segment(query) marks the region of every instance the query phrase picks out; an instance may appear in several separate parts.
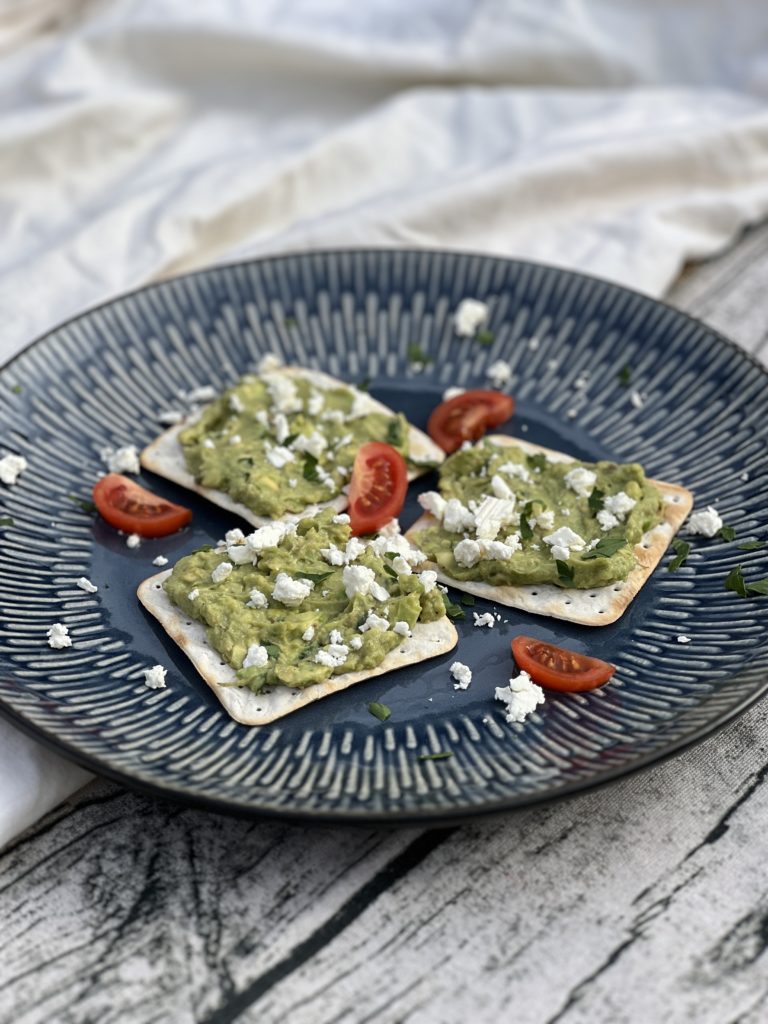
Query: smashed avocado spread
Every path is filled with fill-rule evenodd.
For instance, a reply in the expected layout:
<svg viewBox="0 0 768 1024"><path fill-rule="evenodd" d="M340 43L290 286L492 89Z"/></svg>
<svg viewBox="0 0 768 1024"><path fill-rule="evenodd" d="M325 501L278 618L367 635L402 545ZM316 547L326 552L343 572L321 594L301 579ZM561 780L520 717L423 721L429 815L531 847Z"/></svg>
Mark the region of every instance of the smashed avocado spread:
<svg viewBox="0 0 768 1024"><path fill-rule="evenodd" d="M408 457L408 424L403 415L372 411L368 396L351 387L320 388L307 379L277 372L246 376L207 407L196 422L180 432L179 437L187 467L201 485L224 492L256 514L271 517L301 512L309 505L327 502L340 494L348 480L357 449L369 440L384 441Z"/></svg>
<svg viewBox="0 0 768 1024"><path fill-rule="evenodd" d="M496 445L488 440L448 457L440 471L440 494L429 492L418 500L440 522L415 534L417 543L446 575L459 580L483 581L496 586L549 583L566 587L593 588L624 580L635 565L634 545L662 519L662 499L658 490L646 480L642 466L601 461L596 463L551 461L542 453L530 454L518 447Z"/></svg>
<svg viewBox="0 0 768 1024"><path fill-rule="evenodd" d="M411 564L424 560L423 552L414 551L402 535L380 536L368 543L352 537L347 516L328 510L294 524L270 523L245 538L240 530L232 530L217 548L203 548L181 559L163 585L169 597L186 615L204 624L209 642L223 660L237 671L237 684L257 692L272 683L302 688L340 674L378 666L389 652L403 643L417 622L432 622L445 615L445 606L433 572L413 573Z"/></svg>

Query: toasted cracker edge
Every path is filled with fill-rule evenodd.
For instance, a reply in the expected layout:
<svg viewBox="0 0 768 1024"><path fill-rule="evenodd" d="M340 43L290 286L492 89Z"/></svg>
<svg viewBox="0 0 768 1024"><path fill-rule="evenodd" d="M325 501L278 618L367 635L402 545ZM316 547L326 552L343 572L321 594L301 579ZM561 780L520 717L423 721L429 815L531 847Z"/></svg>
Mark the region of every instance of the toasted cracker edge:
<svg viewBox="0 0 768 1024"><path fill-rule="evenodd" d="M678 485L649 479L660 491L664 500L663 521L645 534L634 550L637 563L625 581L591 589L563 588L548 584L517 586L495 586L488 583L456 580L444 574L437 564L425 561L423 567L434 569L440 581L462 591L511 607L584 625L597 626L607 625L618 620L652 574L670 543L693 507L693 493ZM556 457L557 461L577 461L573 456L526 441L503 435L492 435L487 439L500 446L515 446L530 452L541 452ZM424 514L406 531L406 538L418 546L418 531L437 523L431 514Z"/></svg>
<svg viewBox="0 0 768 1024"><path fill-rule="evenodd" d="M225 492L200 485L188 471L178 436L189 424L189 419L166 430L141 451L140 460L143 467L160 476L193 491L222 508L239 516L256 527L275 521L270 517L256 515L242 503L235 501ZM417 428L409 424L409 442L412 458L422 462L442 462L446 455L429 437ZM323 389L349 385L321 371L290 366L269 372L295 377L310 377L313 383ZM332 508L339 512L343 511L348 505L347 497L342 494L327 502L306 506L300 513L286 513L277 518L283 521L296 521L326 508ZM394 414L391 409L365 393L361 393L370 405L370 410ZM409 481L427 472L429 468L410 470Z"/></svg>
<svg viewBox="0 0 768 1024"><path fill-rule="evenodd" d="M266 725L306 705L368 679L446 653L454 648L459 640L456 629L446 616L432 623L417 623L410 638L406 638L375 668L346 673L303 689L280 686L260 694L254 693L247 688L223 684L234 682L237 673L223 662L208 641L204 625L187 617L171 602L162 585L173 570L166 570L143 581L138 587L137 596L147 611L155 617L189 658L201 676L214 692L229 715L241 724L255 726Z"/></svg>

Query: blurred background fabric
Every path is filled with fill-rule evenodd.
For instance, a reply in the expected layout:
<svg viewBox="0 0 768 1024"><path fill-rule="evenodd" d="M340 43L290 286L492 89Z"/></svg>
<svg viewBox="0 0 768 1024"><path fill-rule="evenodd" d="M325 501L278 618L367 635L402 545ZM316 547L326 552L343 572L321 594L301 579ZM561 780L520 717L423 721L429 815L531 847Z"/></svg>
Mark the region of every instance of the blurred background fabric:
<svg viewBox="0 0 768 1024"><path fill-rule="evenodd" d="M348 246L423 246L472 250L542 260L599 275L660 296L688 261L711 256L768 212L768 4L743 0L463 0L371 0L355 5L339 0L0 0L0 360L62 320L130 288L219 261L304 248ZM0 728L0 843L25 827L88 777L2 724Z"/></svg>

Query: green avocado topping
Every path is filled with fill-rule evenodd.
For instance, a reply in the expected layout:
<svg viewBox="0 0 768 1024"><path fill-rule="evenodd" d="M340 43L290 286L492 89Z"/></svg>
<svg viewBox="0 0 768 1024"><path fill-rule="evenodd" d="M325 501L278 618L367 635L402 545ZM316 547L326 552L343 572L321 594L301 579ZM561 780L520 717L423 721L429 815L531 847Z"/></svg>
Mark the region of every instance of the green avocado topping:
<svg viewBox="0 0 768 1024"><path fill-rule="evenodd" d="M356 453L364 442L383 439L408 457L408 424L403 415L365 410L369 401L353 388L342 385L328 389L317 387L308 379L288 376L278 372L246 377L204 409L198 420L178 434L187 467L201 485L222 491L257 514L274 519L338 497L349 478Z"/></svg>
<svg viewBox="0 0 768 1024"><path fill-rule="evenodd" d="M464 581L483 581L495 586L551 583L562 587L593 588L624 580L635 565L634 547L662 518L662 499L658 490L646 480L642 466L601 461L596 463L549 461L542 452L531 456L518 447L496 445L487 439L474 447L456 452L446 460L440 470L440 491L443 499L457 499L468 513L476 512L488 498L498 498L508 507L514 499L514 513L506 518L490 546L468 524L446 521L419 531L414 540L447 576ZM564 527L578 538L565 548L550 538ZM458 543L466 539L468 543L455 554ZM588 471L579 481L577 470Z"/></svg>
<svg viewBox="0 0 768 1024"><path fill-rule="evenodd" d="M237 672L237 684L257 692L267 685L279 684L302 688L340 674L378 666L389 652L404 642L406 632L418 622L433 622L445 614L441 591L434 585L434 574L425 581L417 572L389 574L393 561L404 569L396 552L409 547L402 537L381 536L368 544L353 538L349 552L350 527L329 509L314 517L302 519L295 527L274 523L262 528L245 541L239 531L228 535L229 544L197 551L181 559L163 585L171 601L189 617L205 624L208 640L222 659ZM351 593L350 575L376 582L367 592ZM328 564L351 555L349 566ZM269 536L271 546L260 548L264 536Z"/></svg>

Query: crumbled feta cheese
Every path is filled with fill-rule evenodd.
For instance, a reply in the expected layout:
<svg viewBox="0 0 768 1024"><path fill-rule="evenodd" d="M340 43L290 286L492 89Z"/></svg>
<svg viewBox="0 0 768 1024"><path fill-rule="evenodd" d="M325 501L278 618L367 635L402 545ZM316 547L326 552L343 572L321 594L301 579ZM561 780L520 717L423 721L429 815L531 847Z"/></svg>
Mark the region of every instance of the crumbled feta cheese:
<svg viewBox="0 0 768 1024"><path fill-rule="evenodd" d="M272 594L273 599L289 607L295 607L299 605L309 596L314 585L312 581L304 579L293 579L288 573L280 572L276 579Z"/></svg>
<svg viewBox="0 0 768 1024"><path fill-rule="evenodd" d="M199 588L194 588L187 594L187 598L191 601L195 601L199 596Z"/></svg>
<svg viewBox="0 0 768 1024"><path fill-rule="evenodd" d="M265 443L265 451L266 457L270 464L276 468L281 469L295 460L294 453L288 448L281 446L272 446Z"/></svg>
<svg viewBox="0 0 768 1024"><path fill-rule="evenodd" d="M469 686L472 680L472 671L467 665L458 661L454 661L451 665L449 670L454 680L454 689L466 690Z"/></svg>
<svg viewBox="0 0 768 1024"><path fill-rule="evenodd" d="M357 565L348 565L344 567L342 574L342 579L347 597L351 600L356 593L364 596L370 593L371 589L375 582L375 574L373 570L365 566Z"/></svg>
<svg viewBox="0 0 768 1024"><path fill-rule="evenodd" d="M287 418L284 413L277 413L274 417L272 425L274 435L279 445L283 445L284 441L289 437L290 429Z"/></svg>
<svg viewBox="0 0 768 1024"><path fill-rule="evenodd" d="M490 485L494 496L499 499L514 499L515 495L513 490L509 486L498 474L494 474L491 479Z"/></svg>
<svg viewBox="0 0 768 1024"><path fill-rule="evenodd" d="M203 447L210 450L215 448L215 444L213 440L209 438L204 438L202 442Z"/></svg>
<svg viewBox="0 0 768 1024"><path fill-rule="evenodd" d="M551 531L554 527L554 512L550 510L544 510L531 517L528 518L528 523L532 530L538 526L539 528Z"/></svg>
<svg viewBox="0 0 768 1024"><path fill-rule="evenodd" d="M329 644L344 644L344 639L342 633L338 629L334 629L330 632L329 639Z"/></svg>
<svg viewBox="0 0 768 1024"><path fill-rule="evenodd" d="M362 647L363 643L362 637L358 636L353 636L349 641L349 645L351 649L358 650Z"/></svg>
<svg viewBox="0 0 768 1024"><path fill-rule="evenodd" d="M130 549L135 549L139 547L141 543L141 536L135 533L129 534L126 539L126 546Z"/></svg>
<svg viewBox="0 0 768 1024"><path fill-rule="evenodd" d="M295 478L289 478L287 482L288 486L293 489L295 489L299 481Z"/></svg>
<svg viewBox="0 0 768 1024"><path fill-rule="evenodd" d="M475 612L473 613L474 621L474 625L477 627L486 627L491 628L495 625L494 615L488 612L481 614Z"/></svg>
<svg viewBox="0 0 768 1024"><path fill-rule="evenodd" d="M330 422L340 424L345 422L346 417L343 411L336 409L324 411L321 418L325 422Z"/></svg>
<svg viewBox="0 0 768 1024"><path fill-rule="evenodd" d="M750 477L749 472L745 471L740 474L739 479L742 481L746 482L750 480Z"/></svg>
<svg viewBox="0 0 768 1024"><path fill-rule="evenodd" d="M341 513L334 516L332 520L334 524L348 525L350 522L350 516L346 513Z"/></svg>
<svg viewBox="0 0 768 1024"><path fill-rule="evenodd" d="M422 509L431 514L438 520L442 519L447 503L445 499L436 491L428 491L419 495L417 500Z"/></svg>
<svg viewBox="0 0 768 1024"><path fill-rule="evenodd" d="M160 567L164 566L168 564L168 558L162 555L158 555L152 560L152 564L156 566Z"/></svg>
<svg viewBox="0 0 768 1024"><path fill-rule="evenodd" d="M302 639L306 642L311 642L315 635L315 625L309 625L302 635Z"/></svg>
<svg viewBox="0 0 768 1024"><path fill-rule="evenodd" d="M580 497L589 497L593 491L597 477L596 473L583 467L576 467L565 474L564 479L565 484Z"/></svg>
<svg viewBox="0 0 768 1024"><path fill-rule="evenodd" d="M128 445L115 449L107 445L100 450L100 456L110 472L119 473L129 473L138 474L141 470L138 450L135 445Z"/></svg>
<svg viewBox="0 0 768 1024"><path fill-rule="evenodd" d="M691 638L685 635L678 635L676 638L677 643L682 644L687 644L691 642Z"/></svg>
<svg viewBox="0 0 768 1024"><path fill-rule="evenodd" d="M77 581L76 586L90 594L98 592L98 587L91 582L87 577L80 577Z"/></svg>
<svg viewBox="0 0 768 1024"><path fill-rule="evenodd" d="M695 512L690 516L686 525L688 532L704 536L708 538L714 537L722 527L723 523L722 519L714 507L709 506L704 510Z"/></svg>
<svg viewBox="0 0 768 1024"><path fill-rule="evenodd" d="M641 393L637 389L632 389L629 394L630 401L634 408L639 409L643 408L645 401Z"/></svg>
<svg viewBox="0 0 768 1024"><path fill-rule="evenodd" d="M278 546L288 532L287 524L283 522L275 521L258 528L252 533L246 537L246 544L251 551L257 553L267 549L274 548Z"/></svg>
<svg viewBox="0 0 768 1024"><path fill-rule="evenodd" d="M446 531L456 533L461 533L469 529L473 529L475 525L475 517L457 498L452 498L447 501L443 515L443 527Z"/></svg>
<svg viewBox="0 0 768 1024"><path fill-rule="evenodd" d="M151 689L158 689L166 687L166 677L167 671L162 665L155 665L148 669L145 669L143 673L144 677L144 682L147 687Z"/></svg>
<svg viewBox="0 0 768 1024"><path fill-rule="evenodd" d="M225 580L233 571L233 566L231 562L227 561L223 561L217 565L211 573L211 579L214 584L217 584Z"/></svg>
<svg viewBox="0 0 768 1024"><path fill-rule="evenodd" d="M486 374L489 378L495 387L500 388L511 380L512 371L509 364L501 360L497 360L487 368Z"/></svg>
<svg viewBox="0 0 768 1024"><path fill-rule="evenodd" d="M157 416L157 421L164 425L176 425L182 422L184 418L184 413L177 410L166 410L161 412Z"/></svg>
<svg viewBox="0 0 768 1024"><path fill-rule="evenodd" d="M393 627L393 631L397 634L406 637L410 637L412 634L407 621L398 620Z"/></svg>
<svg viewBox="0 0 768 1024"><path fill-rule="evenodd" d="M391 561L392 569L399 575L408 575L412 574L412 568L409 562L401 555L396 555Z"/></svg>
<svg viewBox="0 0 768 1024"><path fill-rule="evenodd" d="M319 431L315 430L311 435L298 435L291 446L294 451L304 452L309 454L318 459L327 446L327 440Z"/></svg>
<svg viewBox="0 0 768 1024"><path fill-rule="evenodd" d="M246 603L246 607L257 609L267 608L268 604L268 600L265 594L257 588L252 588L249 595L249 599Z"/></svg>
<svg viewBox="0 0 768 1024"><path fill-rule="evenodd" d="M600 509L596 514L596 518L603 531L609 530L619 525L619 521L618 517L604 509Z"/></svg>
<svg viewBox="0 0 768 1024"><path fill-rule="evenodd" d="M233 446L241 443L242 439L241 434L234 434L228 438L228 443Z"/></svg>
<svg viewBox="0 0 768 1024"><path fill-rule="evenodd" d="M320 553L324 560L328 562L329 565L336 566L342 566L346 563L345 553L335 545L332 544L327 548L320 549Z"/></svg>
<svg viewBox="0 0 768 1024"><path fill-rule="evenodd" d="M244 413L245 407L240 396L233 392L229 397L228 403L230 410L236 414Z"/></svg>
<svg viewBox="0 0 768 1024"><path fill-rule="evenodd" d="M386 601L390 597L388 590L383 586L377 582L371 584L370 592L371 596L376 600L380 602Z"/></svg>
<svg viewBox="0 0 768 1024"><path fill-rule="evenodd" d="M271 431L271 427L268 413L263 409L256 412L255 417L256 421L267 431Z"/></svg>
<svg viewBox="0 0 768 1024"><path fill-rule="evenodd" d="M254 643L249 646L241 667L247 669L252 667L259 668L264 667L268 661L268 652L265 646Z"/></svg>
<svg viewBox="0 0 768 1024"><path fill-rule="evenodd" d="M461 300L454 313L453 321L455 333L461 337L472 337L481 325L487 321L489 310L487 303L471 298L466 298Z"/></svg>
<svg viewBox="0 0 768 1024"><path fill-rule="evenodd" d="M472 568L482 557L482 548L478 541L470 539L462 539L454 548L454 558L458 565L464 568Z"/></svg>
<svg viewBox="0 0 768 1024"><path fill-rule="evenodd" d="M195 388L188 392L186 396L186 400L191 403L204 403L213 401L217 397L218 391L211 385L203 385Z"/></svg>
<svg viewBox="0 0 768 1024"><path fill-rule="evenodd" d="M50 627L47 632L48 643L51 648L58 649L68 648L72 646L72 640L70 636L66 625L57 622Z"/></svg>
<svg viewBox="0 0 768 1024"><path fill-rule="evenodd" d="M356 537L351 537L347 542L345 550L345 560L347 564L354 562L363 554L366 549L367 544Z"/></svg>
<svg viewBox="0 0 768 1024"><path fill-rule="evenodd" d="M370 630L377 630L384 631L389 629L389 623L387 619L376 614L373 610L369 610L367 618L358 628L360 632L366 632Z"/></svg>
<svg viewBox="0 0 768 1024"><path fill-rule="evenodd" d="M544 542L551 547L552 555L554 559L566 561L569 558L571 549L579 551L584 548L586 542L583 538L568 527L564 526L550 534L542 538Z"/></svg>
<svg viewBox="0 0 768 1024"><path fill-rule="evenodd" d="M325 398L322 393L313 389L310 392L306 405L307 411L310 416L315 417L319 416L323 411L325 404Z"/></svg>
<svg viewBox="0 0 768 1024"><path fill-rule="evenodd" d="M280 369L283 365L283 360L277 353L266 353L258 362L256 367L258 374L266 374Z"/></svg>
<svg viewBox="0 0 768 1024"><path fill-rule="evenodd" d="M569 408L566 413L567 418L571 419L575 419L578 414L578 410L575 408Z"/></svg>
<svg viewBox="0 0 768 1024"><path fill-rule="evenodd" d="M302 404L294 381L284 375L278 374L265 379L274 412L289 414L302 411Z"/></svg>
<svg viewBox="0 0 768 1024"><path fill-rule="evenodd" d="M333 669L341 666L346 662L349 652L349 647L344 644L334 644L332 643L317 652L314 658L315 662Z"/></svg>
<svg viewBox="0 0 768 1024"><path fill-rule="evenodd" d="M545 698L542 688L533 682L529 674L524 671L517 676L510 679L508 687L496 687L494 696L496 700L503 702L506 706L506 722L511 723L522 722L540 704L544 702Z"/></svg>
<svg viewBox="0 0 768 1024"><path fill-rule="evenodd" d="M502 527L520 520L515 510L516 502L514 496L510 499L504 499L493 497L486 497L474 513L475 525L475 530L478 540L493 540Z"/></svg>
<svg viewBox="0 0 768 1024"><path fill-rule="evenodd" d="M504 542L496 540L481 542L483 557L490 560L505 560L509 558L517 551L521 549L521 543L519 534L512 534L505 538Z"/></svg>
<svg viewBox="0 0 768 1024"><path fill-rule="evenodd" d="M587 388L588 384L588 375L582 374L574 381L574 385L575 389L579 390L583 390Z"/></svg>
<svg viewBox="0 0 768 1024"><path fill-rule="evenodd" d="M521 481L529 483L531 479L528 469L524 465L510 461L498 467L498 473L503 473L514 478L519 478Z"/></svg>
<svg viewBox="0 0 768 1024"><path fill-rule="evenodd" d="M528 347L530 351L537 351L540 345L540 340L537 336L532 336L528 341Z"/></svg>
<svg viewBox="0 0 768 1024"><path fill-rule="evenodd" d="M245 541L245 535L240 528L233 528L225 532L224 541L226 545L230 545L243 544Z"/></svg>
<svg viewBox="0 0 768 1024"><path fill-rule="evenodd" d="M431 592L437 584L437 573L432 570L425 570L419 573L419 579L425 593Z"/></svg>
<svg viewBox="0 0 768 1024"><path fill-rule="evenodd" d="M466 389L459 387L449 387L443 392L442 399L444 401L448 401L460 395L465 393Z"/></svg>
<svg viewBox="0 0 768 1024"><path fill-rule="evenodd" d="M633 509L637 502L623 491L620 491L615 494L607 496L603 498L603 508L618 518L620 522L623 522L627 514Z"/></svg>

